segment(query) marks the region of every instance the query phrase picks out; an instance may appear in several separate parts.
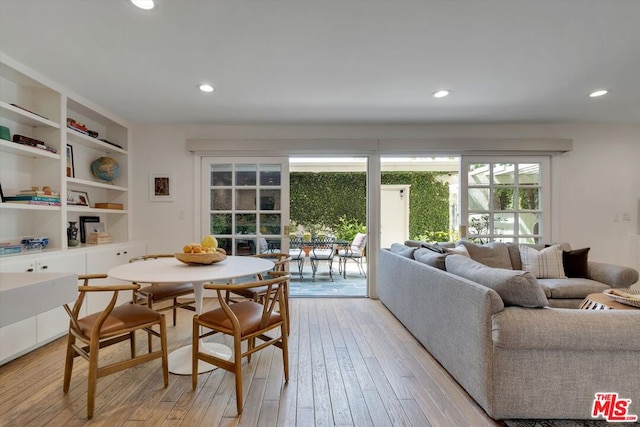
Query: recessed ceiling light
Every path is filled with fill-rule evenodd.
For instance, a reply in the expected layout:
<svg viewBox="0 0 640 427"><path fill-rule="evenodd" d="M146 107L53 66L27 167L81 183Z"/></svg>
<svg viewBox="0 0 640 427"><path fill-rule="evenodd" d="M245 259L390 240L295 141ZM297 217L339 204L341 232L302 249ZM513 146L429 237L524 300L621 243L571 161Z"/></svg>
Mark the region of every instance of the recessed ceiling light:
<svg viewBox="0 0 640 427"><path fill-rule="evenodd" d="M450 90L446 90L442 89L444 90L439 90L433 93L432 96L435 98L443 98L451 94L451 92Z"/></svg>
<svg viewBox="0 0 640 427"><path fill-rule="evenodd" d="M132 3L137 7L146 10L150 10L154 8L154 1L152 0L131 0Z"/></svg>
<svg viewBox="0 0 640 427"><path fill-rule="evenodd" d="M595 98L596 97L600 97L610 93L610 90L606 89L601 89L591 92L589 95L589 97Z"/></svg>
<svg viewBox="0 0 640 427"><path fill-rule="evenodd" d="M204 84L200 84L198 87L202 92L209 93L214 92L214 87L209 84L203 83Z"/></svg>

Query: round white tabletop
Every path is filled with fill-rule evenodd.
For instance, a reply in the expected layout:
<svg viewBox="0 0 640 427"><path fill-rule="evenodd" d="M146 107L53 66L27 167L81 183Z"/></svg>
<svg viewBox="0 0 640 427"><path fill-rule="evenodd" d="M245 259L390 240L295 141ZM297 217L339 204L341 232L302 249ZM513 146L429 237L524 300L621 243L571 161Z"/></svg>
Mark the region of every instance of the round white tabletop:
<svg viewBox="0 0 640 427"><path fill-rule="evenodd" d="M193 283L197 314L202 313L203 296L205 284L213 281L230 280L254 275L270 270L274 267L274 263L267 259L237 256L227 256L226 260L210 265L191 265L185 264L174 258L166 258L152 259L120 265L112 268L107 271L108 276L120 280L139 283ZM177 349L169 354L169 369L173 374L190 375L192 371L191 345ZM218 357L230 359L233 351L227 346L217 343L205 343L200 341L201 350L207 350ZM198 372L203 373L214 369L217 367L199 360Z"/></svg>

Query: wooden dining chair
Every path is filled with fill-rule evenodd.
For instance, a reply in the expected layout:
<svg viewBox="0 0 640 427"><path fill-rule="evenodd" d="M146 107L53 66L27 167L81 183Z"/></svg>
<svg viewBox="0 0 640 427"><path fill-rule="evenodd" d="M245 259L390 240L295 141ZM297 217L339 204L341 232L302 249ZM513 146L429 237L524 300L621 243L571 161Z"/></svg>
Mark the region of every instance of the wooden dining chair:
<svg viewBox="0 0 640 427"><path fill-rule="evenodd" d="M264 253L253 255L253 257L268 259L274 261L274 266L271 271L262 274L257 277L260 280L267 278L279 277L284 275L289 274L289 264L291 260L291 256L287 253L279 252ZM240 289L235 291L227 290L226 297L227 302L238 302L238 300L233 298L230 294L235 294L240 296L245 299L249 299L264 304L267 296L267 286L261 286L256 288ZM287 281L283 288L285 308L287 311L287 319L289 319L289 281Z"/></svg>
<svg viewBox="0 0 640 427"><path fill-rule="evenodd" d="M192 388L196 390L198 375L198 361L202 360L231 372L235 375L237 413L241 415L243 407L243 393L242 360L245 356L250 363L252 354L270 345L274 345L282 350L285 383L289 378L288 366L287 327L287 314L284 302L284 287L291 276L286 275L270 279L260 280L239 284L206 284L204 288L216 291L220 307L195 316L193 322L192 342L193 346L192 357ZM216 333L222 333L233 337L233 360L225 360L204 352L200 352L199 344L202 339ZM244 301L229 305L223 292L229 289L236 291L253 288L263 287L267 288L264 305L252 300ZM279 329L279 334L275 337L266 335L267 331ZM246 351L242 352L242 341L247 341ZM211 330L201 334L201 327ZM256 340L263 341L256 346Z"/></svg>
<svg viewBox="0 0 640 427"><path fill-rule="evenodd" d="M173 326L176 326L177 316L177 309L180 308L196 312L194 299L182 302L178 302L178 297L186 296L195 293L192 284L188 283L155 283L145 286L134 292L133 301L137 304L143 304L157 311L173 310ZM163 258L173 258L174 254L150 254L136 257L129 260L130 263L140 261ZM171 305L162 306L159 308L153 306L164 301L171 301Z"/></svg>
<svg viewBox="0 0 640 427"><path fill-rule="evenodd" d="M97 380L102 377L157 358L162 358L164 386L168 387L168 362L165 316L145 306L129 303L116 306L119 292L136 290L140 286L136 284L126 284L95 286L89 284L89 280L107 278L105 274L79 275L78 278L82 283L78 288L79 296L71 309L66 303L64 307L70 318L63 385L64 394L69 391L74 361L75 357L80 356L89 362L87 398L87 416L90 420L94 414ZM130 357L131 358L99 367L99 351L104 348L128 340L130 343ZM81 318L79 316L86 294L95 292L111 292L113 295L104 310ZM149 346L148 353L136 356L135 334L136 330L144 330L148 335L150 344L152 335L160 339L160 349L155 351ZM153 329L157 324L159 331Z"/></svg>

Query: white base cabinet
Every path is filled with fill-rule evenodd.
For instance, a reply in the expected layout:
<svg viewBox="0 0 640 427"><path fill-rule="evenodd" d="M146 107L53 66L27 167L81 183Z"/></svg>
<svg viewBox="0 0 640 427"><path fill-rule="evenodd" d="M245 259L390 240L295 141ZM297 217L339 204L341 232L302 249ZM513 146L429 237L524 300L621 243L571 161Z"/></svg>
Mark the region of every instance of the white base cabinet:
<svg viewBox="0 0 640 427"><path fill-rule="evenodd" d="M68 272L78 274L91 274L106 273L110 268L128 262L130 258L145 254L146 246L145 242L128 242L130 243L110 244L48 253L44 252L23 256L0 258L0 272L6 273L37 272ZM55 308L20 321L0 328L0 366L22 355L66 334L70 319L62 306ZM106 293L102 295L89 294L84 304L83 316L104 309L110 300L111 294ZM132 296L131 292L123 292L119 295L118 304L129 302ZM114 280L106 279L99 281L91 281L95 284L113 284ZM24 301L25 306L30 301ZM71 306L74 301L69 301Z"/></svg>

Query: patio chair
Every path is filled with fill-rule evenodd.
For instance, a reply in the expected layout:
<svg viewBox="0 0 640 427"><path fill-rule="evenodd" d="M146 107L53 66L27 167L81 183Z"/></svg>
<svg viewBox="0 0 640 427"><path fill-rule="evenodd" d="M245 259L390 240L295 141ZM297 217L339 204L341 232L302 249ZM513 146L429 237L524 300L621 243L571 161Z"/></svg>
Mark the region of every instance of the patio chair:
<svg viewBox="0 0 640 427"><path fill-rule="evenodd" d="M327 261L329 268L329 276L332 282L333 281L332 270L333 259L335 254L335 238L329 237L317 238L312 241L313 247L309 254L309 256L312 268L312 281L315 281L315 279L318 267L320 261Z"/></svg>
<svg viewBox="0 0 640 427"><path fill-rule="evenodd" d="M306 255L302 247L302 243L301 238L297 237L291 237L289 249L290 261L294 261L296 262L300 279L303 279L303 273L302 275Z"/></svg>
<svg viewBox="0 0 640 427"><path fill-rule="evenodd" d="M367 242L367 235L363 233L357 233L350 246L338 251L339 263L339 273L343 274L343 277L346 278L346 269L347 261L350 260L354 261L357 265L360 273L363 277L367 277L362 262L365 255L365 249Z"/></svg>

